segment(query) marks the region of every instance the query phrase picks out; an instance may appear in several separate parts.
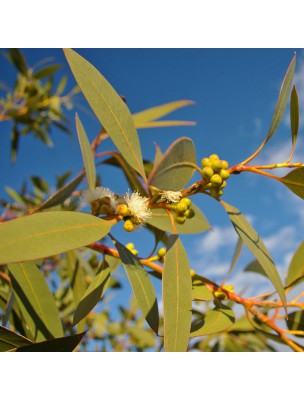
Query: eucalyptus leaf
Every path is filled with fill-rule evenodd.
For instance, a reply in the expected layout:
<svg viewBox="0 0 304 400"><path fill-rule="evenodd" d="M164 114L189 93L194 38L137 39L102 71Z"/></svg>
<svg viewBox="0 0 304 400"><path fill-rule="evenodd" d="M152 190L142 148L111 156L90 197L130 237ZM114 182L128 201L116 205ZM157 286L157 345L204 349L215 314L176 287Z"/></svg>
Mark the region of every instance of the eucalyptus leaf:
<svg viewBox="0 0 304 400"><path fill-rule="evenodd" d="M182 101L177 101L150 108L132 115L134 122L136 126L147 122L153 121L160 118L165 116L182 107L194 104L196 102L189 100L180 100Z"/></svg>
<svg viewBox="0 0 304 400"><path fill-rule="evenodd" d="M267 275L261 265L257 260L254 260L248 264L244 271L247 272L254 272L261 275L265 277L267 277Z"/></svg>
<svg viewBox="0 0 304 400"><path fill-rule="evenodd" d="M32 344L32 341L31 341L25 337L18 334L2 326L0 326L0 352L2 352L10 350L19 347L27 345Z"/></svg>
<svg viewBox="0 0 304 400"><path fill-rule="evenodd" d="M154 288L151 279L135 255L132 254L127 248L117 241L114 241L115 245L118 251L133 291L144 317L154 332L158 333L159 319L157 300Z"/></svg>
<svg viewBox="0 0 304 400"><path fill-rule="evenodd" d="M165 232L175 233L180 234L191 234L200 233L205 231L211 229L211 228L206 218L199 208L192 203L191 207L195 213L194 218L186 219L185 223L181 225L179 224L172 225L171 220L166 210L162 208L158 208L152 209L152 217L147 220L147 224L155 227ZM172 218L174 218L174 214L172 214Z"/></svg>
<svg viewBox="0 0 304 400"><path fill-rule="evenodd" d="M75 117L77 133L81 149L87 179L88 183L88 186L91 191L94 191L96 184L96 173L94 160L94 156L85 130L81 121L76 113Z"/></svg>
<svg viewBox="0 0 304 400"><path fill-rule="evenodd" d="M103 160L103 164L116 165L120 167L123 171L130 186L130 187L133 191L137 191L143 196L147 196L146 190L144 188L137 174L129 165L121 155L120 153L114 152L109 152L112 156L112 157L104 161Z"/></svg>
<svg viewBox="0 0 304 400"><path fill-rule="evenodd" d="M196 156L195 147L192 140L186 137L182 137L173 142L164 154L161 160L154 167L149 176L149 184L163 190L168 190L177 191L183 188L189 181L197 168L196 163Z"/></svg>
<svg viewBox="0 0 304 400"><path fill-rule="evenodd" d="M304 313L303 311L296 311L288 314L287 325L289 330L293 330L302 331L304 332ZM304 336L304 333L303 334L300 336Z"/></svg>
<svg viewBox="0 0 304 400"><path fill-rule="evenodd" d="M76 250L71 250L66 253L66 265L69 279L70 287L71 288L74 302L74 307L73 312L76 310L86 290L85 277L86 276L84 270L82 266L81 260ZM77 324L77 332L79 333L85 329L85 319Z"/></svg>
<svg viewBox="0 0 304 400"><path fill-rule="evenodd" d="M88 245L104 237L110 230L116 220L111 220L107 221L85 213L62 211L49 211L22 217L0 224L0 235L1 239L0 248L0 264L11 263L38 259L47 257L61 253L73 249Z"/></svg>
<svg viewBox="0 0 304 400"><path fill-rule="evenodd" d="M39 79L39 80L53 75L54 73L60 69L61 69L61 65L59 64L55 64L48 66L44 67L38 71L33 74L33 78L35 79Z"/></svg>
<svg viewBox="0 0 304 400"><path fill-rule="evenodd" d="M262 240L258 234L250 224L239 210L221 200L221 203L225 209L232 223L235 230L244 243L256 258L260 264L266 274L274 286L278 293L280 297L285 308L286 308L286 299L283 285L280 277L273 261L269 253Z"/></svg>
<svg viewBox="0 0 304 400"><path fill-rule="evenodd" d="M164 320L164 343L165 351L170 352L182 352L187 351L190 331L192 311L192 283L187 254L180 240L177 235L170 235L163 270L162 288L163 296Z"/></svg>
<svg viewBox="0 0 304 400"><path fill-rule="evenodd" d="M77 324L81 320L88 315L88 314L96 305L103 295L109 284L110 280L110 268L108 263L105 260L102 264L93 280L88 287L85 292L77 306L74 316L73 321L73 325Z"/></svg>
<svg viewBox="0 0 304 400"><path fill-rule="evenodd" d="M84 172L82 172L74 178L61 188L52 195L38 207L35 211L36 212L58 205L62 204L72 193L78 186L81 182L84 176Z"/></svg>
<svg viewBox="0 0 304 400"><path fill-rule="evenodd" d="M212 293L205 285L200 279L193 279L192 284L192 298L193 300L206 301L212 301L214 298Z"/></svg>
<svg viewBox="0 0 304 400"><path fill-rule="evenodd" d="M74 51L70 49L65 49L64 52L73 74L81 90L98 119L109 135L118 149L129 164L143 177L145 177L140 145L134 123L130 112L125 103L109 83L94 66Z"/></svg>
<svg viewBox="0 0 304 400"><path fill-rule="evenodd" d="M207 312L204 318L199 319L192 324L190 337L196 337L200 336L209 335L225 331L232 327L235 320L234 313L232 309L222 304L221 306Z"/></svg>
<svg viewBox="0 0 304 400"><path fill-rule="evenodd" d="M279 95L273 116L269 130L264 142L265 145L269 141L276 131L281 122L284 115L292 85L294 74L296 62L296 56L295 54L287 70L283 81L281 87Z"/></svg>
<svg viewBox="0 0 304 400"><path fill-rule="evenodd" d="M294 169L286 175L285 176L281 178L281 182L287 187L294 193L302 199L304 199L304 167L300 167L295 169Z"/></svg>
<svg viewBox="0 0 304 400"><path fill-rule="evenodd" d="M57 307L53 296L42 274L34 263L24 263L12 264L8 266L12 286L18 305L35 341L59 337L63 335L63 330Z"/></svg>
<svg viewBox="0 0 304 400"><path fill-rule="evenodd" d="M295 148L297 140L299 127L299 104L297 91L295 86L294 86L291 93L290 106L290 122L291 126L292 144L292 152L291 154L293 155Z"/></svg>
<svg viewBox="0 0 304 400"><path fill-rule="evenodd" d="M294 254L289 266L286 279L286 286L294 286L301 282L303 277L304 280L304 241L303 241L298 248Z"/></svg>
<svg viewBox="0 0 304 400"><path fill-rule="evenodd" d="M72 352L79 344L86 333L85 331L81 333L77 334L45 341L40 342L18 348L11 351L24 352Z"/></svg>

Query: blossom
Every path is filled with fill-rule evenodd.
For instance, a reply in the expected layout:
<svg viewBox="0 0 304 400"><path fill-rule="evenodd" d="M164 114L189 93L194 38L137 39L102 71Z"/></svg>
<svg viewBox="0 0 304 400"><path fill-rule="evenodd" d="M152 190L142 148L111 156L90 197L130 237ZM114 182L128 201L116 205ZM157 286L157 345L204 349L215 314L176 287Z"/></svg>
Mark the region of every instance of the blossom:
<svg viewBox="0 0 304 400"><path fill-rule="evenodd" d="M167 203L171 203L179 202L180 198L182 197L182 193L179 191L162 191L161 194L161 201L167 201Z"/></svg>
<svg viewBox="0 0 304 400"><path fill-rule="evenodd" d="M114 193L109 189L101 186L97 187L92 191L90 190L85 191L82 196L83 202L86 203L90 203L94 201L95 200L101 199L107 196L110 200L110 205L115 208L116 208L116 202Z"/></svg>
<svg viewBox="0 0 304 400"><path fill-rule="evenodd" d="M141 223L152 216L151 210L149 208L149 201L147 197L143 197L139 194L140 193L136 191L131 194L131 196L128 192L124 197L125 201L129 209L132 216L136 218Z"/></svg>

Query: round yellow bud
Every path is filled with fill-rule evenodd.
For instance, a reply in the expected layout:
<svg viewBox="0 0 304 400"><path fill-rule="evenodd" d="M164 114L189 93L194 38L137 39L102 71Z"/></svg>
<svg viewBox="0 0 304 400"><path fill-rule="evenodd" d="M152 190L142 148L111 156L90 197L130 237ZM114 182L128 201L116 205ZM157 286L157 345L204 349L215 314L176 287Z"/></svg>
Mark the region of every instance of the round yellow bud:
<svg viewBox="0 0 304 400"><path fill-rule="evenodd" d="M128 232L132 232L135 228L133 222L129 219L127 219L124 223L123 228L124 226L124 230Z"/></svg>
<svg viewBox="0 0 304 400"><path fill-rule="evenodd" d="M127 205L125 204L119 204L116 209L116 213L125 217L130 215L130 211Z"/></svg>

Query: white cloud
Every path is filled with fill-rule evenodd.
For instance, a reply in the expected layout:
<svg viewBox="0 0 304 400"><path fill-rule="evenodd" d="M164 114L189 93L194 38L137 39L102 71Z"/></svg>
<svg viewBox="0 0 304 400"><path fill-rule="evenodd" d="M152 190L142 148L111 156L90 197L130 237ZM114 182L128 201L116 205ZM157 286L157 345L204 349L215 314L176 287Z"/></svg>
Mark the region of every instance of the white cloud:
<svg viewBox="0 0 304 400"><path fill-rule="evenodd" d="M196 252L199 254L203 254L204 256L213 254L219 250L220 248L230 246L236 243L236 234L233 226L225 227L214 226L212 231L210 231L201 238L196 244Z"/></svg>
<svg viewBox="0 0 304 400"><path fill-rule="evenodd" d="M264 242L267 248L270 252L275 252L279 254L280 254L294 248L296 240L297 235L297 231L296 227L292 226L286 226L284 227L283 227L275 233L269 236L264 239Z"/></svg>

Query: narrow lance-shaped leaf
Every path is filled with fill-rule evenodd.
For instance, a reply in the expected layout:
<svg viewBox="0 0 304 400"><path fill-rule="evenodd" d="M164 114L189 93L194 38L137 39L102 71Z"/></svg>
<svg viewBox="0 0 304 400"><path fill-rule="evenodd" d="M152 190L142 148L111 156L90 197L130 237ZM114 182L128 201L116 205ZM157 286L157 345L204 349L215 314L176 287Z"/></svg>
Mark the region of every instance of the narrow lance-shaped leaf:
<svg viewBox="0 0 304 400"><path fill-rule="evenodd" d="M172 143L163 156L159 163L155 165L149 176L149 184L163 190L169 190L176 191L181 189L188 183L196 169L196 154L193 142L190 138L182 137Z"/></svg>
<svg viewBox="0 0 304 400"><path fill-rule="evenodd" d="M292 148L290 156L288 162L292 159L294 153L298 135L299 123L299 104L297 91L295 86L294 86L291 93L290 108L290 122L291 126L292 144Z"/></svg>
<svg viewBox="0 0 304 400"><path fill-rule="evenodd" d="M207 312L204 318L198 320L193 323L191 327L191 332L190 337L195 337L207 335L211 335L215 333L223 332L223 331L227 330L233 326L235 319L233 310L226 306L222 305L221 306Z"/></svg>
<svg viewBox="0 0 304 400"><path fill-rule="evenodd" d="M221 203L225 209L237 233L249 249L259 262L261 266L270 280L272 282L280 297L285 308L286 306L286 299L284 290L283 285L277 270L273 261L268 251L259 235L257 233L239 210L221 200Z"/></svg>
<svg viewBox="0 0 304 400"><path fill-rule="evenodd" d="M304 280L304 242L302 242L296 251L290 263L286 279L286 285L289 286L297 284L301 282L303 277Z"/></svg>
<svg viewBox="0 0 304 400"><path fill-rule="evenodd" d="M183 225L177 224L173 226L170 218L166 209L158 208L152 209L152 217L147 220L148 224L166 232L182 234L191 234L200 233L205 231L211 229L211 228L206 218L199 208L192 203L191 207L195 214L193 218L187 219Z"/></svg>
<svg viewBox="0 0 304 400"><path fill-rule="evenodd" d="M64 211L49 211L19 218L0 224L0 235L1 239L0 248L0 264L11 263L38 259L43 258L61 253L90 244L104 237L110 230L112 225L116 223L116 219L107 221L85 213Z"/></svg>
<svg viewBox="0 0 304 400"><path fill-rule="evenodd" d="M130 283L139 306L146 320L154 332L158 333L159 319L157 300L153 285L149 276L137 258L125 247L120 242L114 241L115 245L118 251Z"/></svg>
<svg viewBox="0 0 304 400"><path fill-rule="evenodd" d="M134 114L132 116L136 126L137 125L150 121L153 121L165 116L182 107L194 104L196 102L189 100L180 100L182 101L177 101L168 103L150 108Z"/></svg>
<svg viewBox="0 0 304 400"><path fill-rule="evenodd" d="M248 264L244 270L246 272L253 272L261 275L267 278L267 276L264 270L261 265L257 260L254 260Z"/></svg>
<svg viewBox="0 0 304 400"><path fill-rule="evenodd" d="M185 121L179 120L173 121L169 120L166 120L162 121L149 121L135 124L137 129L154 128L161 128L179 126L192 126L196 125L196 123L192 121Z"/></svg>
<svg viewBox="0 0 304 400"><path fill-rule="evenodd" d="M31 341L25 337L18 334L2 326L0 326L0 352L2 352L10 350L19 347L32 344L32 341Z"/></svg>
<svg viewBox="0 0 304 400"><path fill-rule="evenodd" d="M26 323L29 327L32 336L35 341L39 341L62 336L63 332L62 324L59 315L54 298L42 274L34 263L19 263L17 264L12 264L8 266L12 286L16 299Z"/></svg>
<svg viewBox="0 0 304 400"><path fill-rule="evenodd" d="M113 157L102 162L104 164L117 165L121 167L132 190L135 191L135 190L139 192L142 196L147 196L146 190L144 188L139 178L137 173L133 170L121 155L120 153L114 152L109 152L112 156Z"/></svg>
<svg viewBox="0 0 304 400"><path fill-rule="evenodd" d="M233 270L240 256L242 249L243 242L241 238L239 237L235 248L233 256L229 270L227 274L227 276L229 276Z"/></svg>
<svg viewBox="0 0 304 400"><path fill-rule="evenodd" d="M95 306L101 298L106 290L109 284L110 280L110 267L108 263L104 260L95 277L86 290L79 303L75 311L73 322L73 325L77 324L80 321L89 314L89 313Z"/></svg>
<svg viewBox="0 0 304 400"><path fill-rule="evenodd" d="M84 172L82 172L57 191L41 204L34 212L37 212L47 208L53 207L57 205L62 204L72 193L78 186L81 182L84 176Z"/></svg>
<svg viewBox="0 0 304 400"><path fill-rule="evenodd" d="M74 311L76 310L79 304L81 299L85 292L86 288L85 278L85 274L78 252L75 250L71 250L66 253L66 266L69 279L70 287L72 291L74 303ZM77 323L77 333L81 332L85 329L85 325L86 321L84 320Z"/></svg>
<svg viewBox="0 0 304 400"><path fill-rule="evenodd" d="M288 68L286 73L282 84L277 102L274 113L268 133L264 141L264 145L269 141L276 131L281 122L282 118L283 118L291 89L295 69L296 61L296 56L295 54Z"/></svg>
<svg viewBox="0 0 304 400"><path fill-rule="evenodd" d="M85 130L76 112L75 122L76 120L76 127L81 150L88 183L88 186L91 191L94 191L96 184L96 173L93 153L87 136Z"/></svg>
<svg viewBox="0 0 304 400"><path fill-rule="evenodd" d="M290 190L298 196L303 199L304 199L304 167L301 167L294 169L286 175L279 180Z"/></svg>
<svg viewBox="0 0 304 400"><path fill-rule="evenodd" d="M31 344L26 346L19 347L16 349L10 351L23 352L72 352L79 344L86 333L87 332L83 332L78 334L54 339Z"/></svg>
<svg viewBox="0 0 304 400"><path fill-rule="evenodd" d="M33 78L36 79L42 79L52 75L62 67L60 64L55 64L53 65L52 65L44 67L38 71L33 74Z"/></svg>
<svg viewBox="0 0 304 400"><path fill-rule="evenodd" d="M94 66L74 51L70 49L65 49L64 52L73 74L80 88L97 117L113 141L117 148L125 158L128 163L143 177L145 177L141 150L139 141L133 119L129 110L125 103L109 83Z"/></svg>
<svg viewBox="0 0 304 400"><path fill-rule="evenodd" d="M177 235L170 235L164 264L162 284L164 315L164 343L165 351L170 352L183 352L187 350L190 332L192 309L192 283L188 260L186 252L180 240Z"/></svg>

